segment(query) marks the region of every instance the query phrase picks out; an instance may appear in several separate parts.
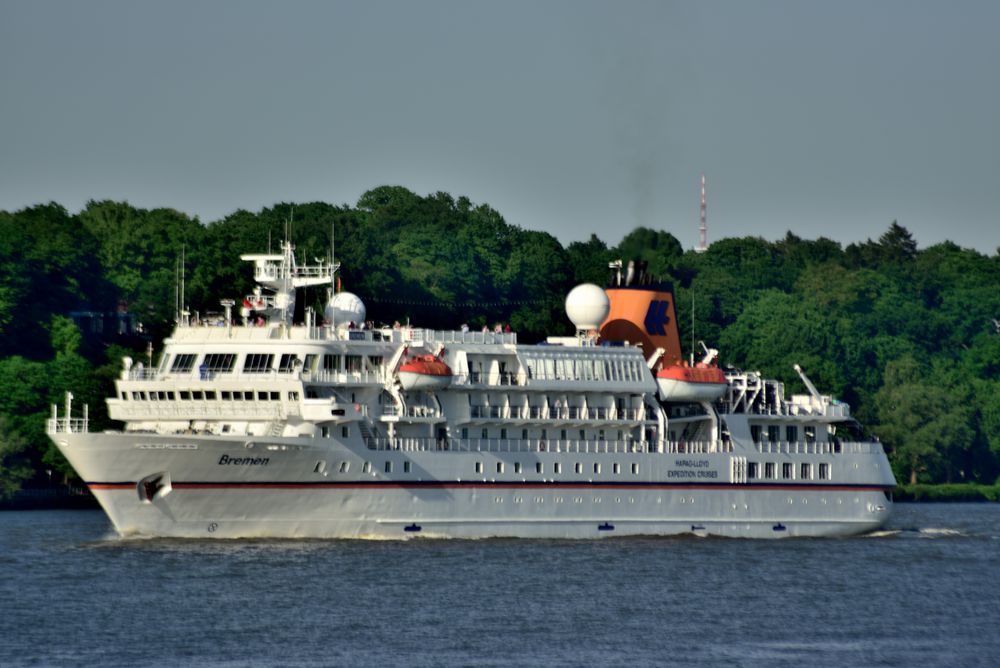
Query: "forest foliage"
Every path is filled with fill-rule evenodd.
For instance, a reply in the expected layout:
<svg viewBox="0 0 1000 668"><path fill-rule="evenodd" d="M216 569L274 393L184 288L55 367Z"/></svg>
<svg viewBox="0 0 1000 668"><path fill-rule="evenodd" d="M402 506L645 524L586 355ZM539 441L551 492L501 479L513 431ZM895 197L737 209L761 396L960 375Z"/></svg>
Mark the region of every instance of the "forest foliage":
<svg viewBox="0 0 1000 668"><path fill-rule="evenodd" d="M275 249L286 233L295 243L300 262L329 257L334 240L344 288L364 298L370 319L382 323L410 320L421 327L450 328L508 323L528 342L571 331L562 309L566 293L579 282L606 283L609 260L638 258L647 261L650 273L674 284L682 343L702 340L722 349L722 363L784 380L790 391L803 391L792 364L800 363L820 389L850 403L857 418L885 443L900 483L972 482L993 484L1000 470L1000 253L989 256L945 242L920 250L907 229L894 222L876 239L844 246L826 238L807 240L790 233L774 243L757 237L720 239L704 253L687 252L670 232L638 227L613 248L597 237L563 246L553 235L512 226L492 207L440 192L423 197L396 185L367 191L354 206L319 203L278 204L255 213L241 210L209 225L173 209L139 209L125 202L91 201L76 215L54 202L0 215L0 495L22 480L72 472L44 434L45 419L67 390L89 405L95 428L109 427L104 404L125 354L142 357L150 344L156 350L174 323L179 270L183 256L186 304L201 315L220 310L219 298L238 298L252 289L252 267L238 255ZM79 314L127 312L142 322L142 333L125 336L81 331ZM315 288L306 301L319 309L327 294Z"/></svg>

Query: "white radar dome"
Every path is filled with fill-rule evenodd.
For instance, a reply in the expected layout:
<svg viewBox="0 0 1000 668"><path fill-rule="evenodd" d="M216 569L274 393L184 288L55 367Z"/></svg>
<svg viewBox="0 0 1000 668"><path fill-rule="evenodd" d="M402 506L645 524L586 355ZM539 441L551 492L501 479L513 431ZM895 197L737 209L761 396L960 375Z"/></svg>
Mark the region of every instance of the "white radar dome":
<svg viewBox="0 0 1000 668"><path fill-rule="evenodd" d="M582 284L573 288L567 296L565 303L566 314L578 330L587 330L598 329L607 317L610 309L610 302L604 290L593 284Z"/></svg>
<svg viewBox="0 0 1000 668"><path fill-rule="evenodd" d="M337 328L347 328L352 321L358 328L365 321L366 313L366 307L360 298L351 292L339 292L328 303L325 309L325 317L327 321L335 324Z"/></svg>

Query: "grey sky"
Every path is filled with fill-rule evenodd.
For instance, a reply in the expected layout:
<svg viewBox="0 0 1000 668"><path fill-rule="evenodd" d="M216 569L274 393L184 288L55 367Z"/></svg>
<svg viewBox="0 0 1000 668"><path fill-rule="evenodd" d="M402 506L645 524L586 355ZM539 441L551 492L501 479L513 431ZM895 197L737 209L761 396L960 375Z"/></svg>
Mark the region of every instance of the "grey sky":
<svg viewBox="0 0 1000 668"><path fill-rule="evenodd" d="M1000 2L889 1L587 2L582 1L426 2L65 2L0 0L0 208L9 210L54 199L75 212L89 199L125 199L140 207L171 206L211 222L239 208L255 210L279 201L354 203L362 192L381 184L401 184L421 194L441 190L494 206L512 224L554 233L564 244L596 233L611 245L637 224L668 230L690 248L697 239L699 173L707 172L710 238L756 235L775 240L790 229L804 238L828 236L844 243L879 237L894 219L912 231L922 247L946 239L993 255L1000 244Z"/></svg>

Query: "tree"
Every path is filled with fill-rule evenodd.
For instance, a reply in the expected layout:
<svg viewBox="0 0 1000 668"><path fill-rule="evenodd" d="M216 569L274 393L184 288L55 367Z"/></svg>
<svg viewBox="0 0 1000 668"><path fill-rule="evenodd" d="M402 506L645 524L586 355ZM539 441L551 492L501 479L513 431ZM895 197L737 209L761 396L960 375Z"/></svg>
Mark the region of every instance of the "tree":
<svg viewBox="0 0 1000 668"><path fill-rule="evenodd" d="M967 403L962 401L962 393L957 388L944 385L940 377L935 378L936 382L927 381L929 369L918 362L914 357L908 355L889 363L885 373L885 384L877 396L879 424L876 431L891 448L890 458L899 476L913 484L920 481L953 480L953 470L948 465L949 454L952 459L972 445L973 431L970 426L972 417Z"/></svg>
<svg viewBox="0 0 1000 668"><path fill-rule="evenodd" d="M607 245L592 233L590 237L586 242L571 242L566 250L567 258L573 273L573 280L575 284L590 283L603 286L607 283L609 271L608 264L615 259L613 251L608 249Z"/></svg>
<svg viewBox="0 0 1000 668"><path fill-rule="evenodd" d="M10 425L6 416L0 414L0 499L9 498L20 489L21 483L31 477L32 469L22 454L28 443L21 434Z"/></svg>

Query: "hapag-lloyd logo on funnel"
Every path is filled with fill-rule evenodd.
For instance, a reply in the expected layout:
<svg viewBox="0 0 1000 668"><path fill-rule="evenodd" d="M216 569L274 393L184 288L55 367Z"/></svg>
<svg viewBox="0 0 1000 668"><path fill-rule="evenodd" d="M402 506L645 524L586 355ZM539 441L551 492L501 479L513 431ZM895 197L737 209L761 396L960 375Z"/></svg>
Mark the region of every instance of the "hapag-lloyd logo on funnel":
<svg viewBox="0 0 1000 668"><path fill-rule="evenodd" d="M644 321L645 331L652 336L666 336L665 326L669 323L670 319L667 314L670 304L669 300L651 300Z"/></svg>

